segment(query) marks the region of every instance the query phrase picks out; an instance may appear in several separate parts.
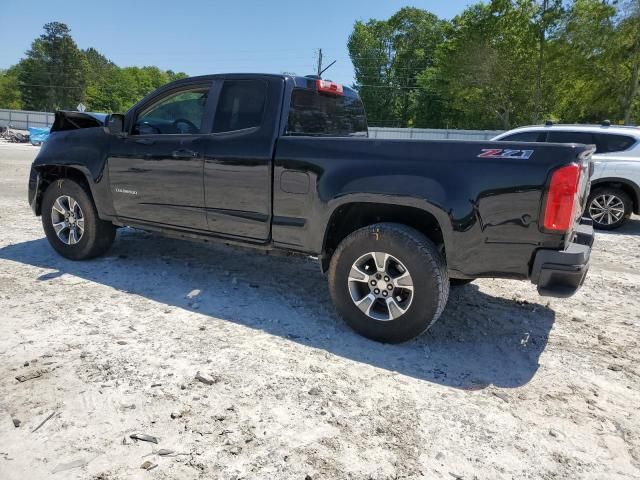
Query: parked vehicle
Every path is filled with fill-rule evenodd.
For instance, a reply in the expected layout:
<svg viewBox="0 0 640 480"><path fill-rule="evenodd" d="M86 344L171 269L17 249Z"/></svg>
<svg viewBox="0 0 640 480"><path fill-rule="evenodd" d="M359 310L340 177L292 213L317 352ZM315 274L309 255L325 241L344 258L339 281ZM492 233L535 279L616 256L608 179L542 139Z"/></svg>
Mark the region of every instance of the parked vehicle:
<svg viewBox="0 0 640 480"><path fill-rule="evenodd" d="M593 148L578 145L508 143L498 148L491 142L384 140L367 139L367 123L362 103L354 90L318 78L281 75L239 74L196 77L171 83L146 97L124 115L112 115L105 121L79 112L57 112L51 134L31 167L28 200L36 215L41 215L45 233L53 248L68 259L81 260L103 254L113 242L117 227L128 226L188 239L215 240L269 250L277 249L317 257L328 278L333 303L352 328L370 338L387 342L402 342L423 332L439 318L448 299L450 280L462 284L480 276L531 280L542 295L569 296L579 288L587 273L593 236L591 223L580 218L587 195Z"/></svg>
<svg viewBox="0 0 640 480"><path fill-rule="evenodd" d="M591 192L584 213L592 219L596 228L610 230L622 226L633 213L640 214L640 127L612 126L607 121L600 125L562 125L549 123L543 126L529 126L508 131L494 138L495 141L573 143L592 144L597 147L593 157L594 172L591 178Z"/></svg>

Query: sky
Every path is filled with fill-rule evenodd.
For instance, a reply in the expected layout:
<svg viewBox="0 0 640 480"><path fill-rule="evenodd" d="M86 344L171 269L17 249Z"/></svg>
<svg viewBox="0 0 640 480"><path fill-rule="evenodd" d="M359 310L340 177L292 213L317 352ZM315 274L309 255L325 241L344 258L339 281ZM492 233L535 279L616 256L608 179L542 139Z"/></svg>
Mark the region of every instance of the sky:
<svg viewBox="0 0 640 480"><path fill-rule="evenodd" d="M355 20L386 19L405 5L428 10L442 18L452 18L475 0L416 0L409 2L393 0L290 0L270 1L248 0L131 0L127 1L55 0L30 0L26 2L3 0L0 10L0 68L6 68L18 62L33 40L41 34L43 25L51 20L66 23L71 29L71 33L80 48L93 47L119 66L137 66L152 65L193 75L240 72L259 72L270 73L291 72L301 75L316 73L317 49L322 47L326 65L336 59L336 63L323 76L342 83L353 82L353 68L348 56L347 41Z"/></svg>

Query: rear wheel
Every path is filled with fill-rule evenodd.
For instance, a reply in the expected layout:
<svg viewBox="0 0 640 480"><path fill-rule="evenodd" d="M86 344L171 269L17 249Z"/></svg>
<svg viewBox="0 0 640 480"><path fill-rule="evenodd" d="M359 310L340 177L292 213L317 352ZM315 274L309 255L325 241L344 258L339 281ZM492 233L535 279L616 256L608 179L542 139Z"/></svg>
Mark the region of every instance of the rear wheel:
<svg viewBox="0 0 640 480"><path fill-rule="evenodd" d="M81 185L71 179L58 179L50 184L44 194L42 204L42 222L45 233L50 244L60 255L73 260L81 260L96 257L106 252L113 242L116 230L112 223L101 220L91 197Z"/></svg>
<svg viewBox="0 0 640 480"><path fill-rule="evenodd" d="M587 204L587 214L593 221L596 228L607 230L615 229L623 225L630 216L632 212L633 205L631 199L626 192L614 187L606 187L602 188L596 188L590 195Z"/></svg>
<svg viewBox="0 0 640 480"><path fill-rule="evenodd" d="M428 329L440 316L446 304L449 291L449 282L445 262L435 245L418 231L400 224L380 223L355 231L342 241L332 258L329 273L329 286L334 304L349 326L365 337L384 342L397 343L411 339Z"/></svg>

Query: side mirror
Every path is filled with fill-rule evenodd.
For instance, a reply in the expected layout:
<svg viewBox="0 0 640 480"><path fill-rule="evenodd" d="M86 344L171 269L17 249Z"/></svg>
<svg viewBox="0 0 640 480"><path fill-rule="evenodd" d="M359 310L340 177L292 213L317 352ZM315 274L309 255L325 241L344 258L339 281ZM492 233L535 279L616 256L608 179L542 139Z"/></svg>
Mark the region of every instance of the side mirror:
<svg viewBox="0 0 640 480"><path fill-rule="evenodd" d="M107 124L106 126L109 134L116 135L121 135L126 132L124 132L124 118L125 118L123 114L110 114L107 119Z"/></svg>

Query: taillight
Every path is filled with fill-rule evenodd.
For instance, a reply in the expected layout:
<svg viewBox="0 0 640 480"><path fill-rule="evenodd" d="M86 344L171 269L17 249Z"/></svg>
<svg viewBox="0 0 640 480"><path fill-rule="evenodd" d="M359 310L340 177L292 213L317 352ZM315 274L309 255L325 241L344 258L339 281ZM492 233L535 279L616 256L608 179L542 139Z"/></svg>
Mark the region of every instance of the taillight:
<svg viewBox="0 0 640 480"><path fill-rule="evenodd" d="M566 232L571 228L576 214L579 207L577 197L578 192L581 168L578 164L572 163L555 171L552 175L545 206L544 219L544 228L548 230L561 231Z"/></svg>
<svg viewBox="0 0 640 480"><path fill-rule="evenodd" d="M344 95L344 90L342 85L337 83L324 80L318 79L316 83L318 92L328 93L335 95Z"/></svg>

